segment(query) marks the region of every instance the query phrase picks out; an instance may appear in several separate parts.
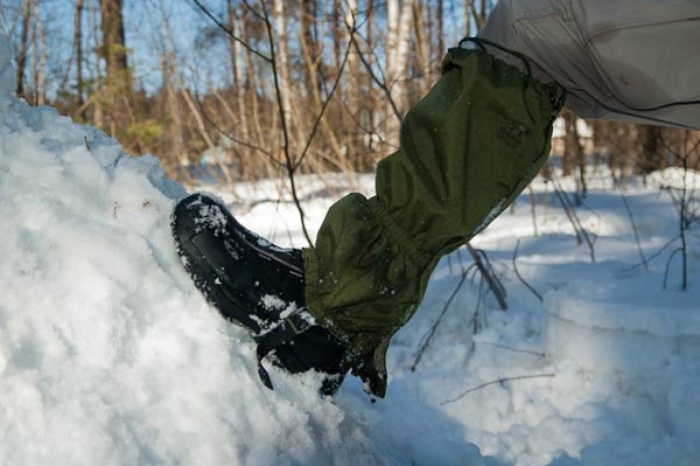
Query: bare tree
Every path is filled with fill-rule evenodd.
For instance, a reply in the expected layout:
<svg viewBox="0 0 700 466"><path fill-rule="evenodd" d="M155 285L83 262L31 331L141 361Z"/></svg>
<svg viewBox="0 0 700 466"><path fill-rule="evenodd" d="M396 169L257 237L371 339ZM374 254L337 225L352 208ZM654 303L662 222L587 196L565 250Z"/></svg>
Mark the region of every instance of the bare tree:
<svg viewBox="0 0 700 466"><path fill-rule="evenodd" d="M386 66L385 70L387 94L390 99L388 106L395 104L401 118L406 109L406 72L408 61L410 35L413 21L413 5L415 0L406 0L402 2L395 0L387 0ZM397 141L400 119L387 118L387 137L391 141ZM386 108L387 115L393 114L394 108Z"/></svg>
<svg viewBox="0 0 700 466"><path fill-rule="evenodd" d="M32 101L37 105L43 105L45 102L45 95L44 91L45 83L46 57L45 45L44 24L39 9L39 2L35 1L32 5L33 12L31 15L34 20L34 26L31 31L32 55L32 63L33 97Z"/></svg>
<svg viewBox="0 0 700 466"><path fill-rule="evenodd" d="M473 0L463 0L462 5L462 20L464 27L464 37L471 37L471 17L473 10Z"/></svg>
<svg viewBox="0 0 700 466"><path fill-rule="evenodd" d="M246 77L244 70L244 65L245 59L241 45L238 41L229 38L229 48L231 56L231 63L234 79L235 94L237 103L237 119L240 137L245 140L249 139L248 121L245 100ZM231 0L227 0L227 9L229 26L234 35L240 37L244 37L244 24L240 15L236 11Z"/></svg>
<svg viewBox="0 0 700 466"><path fill-rule="evenodd" d="M24 79L27 60L29 55L29 43L30 23L33 11L32 4L32 0L22 0L22 21L20 37L20 47L16 54L17 60L17 65L16 94L20 97L24 96L25 92L25 83Z"/></svg>
<svg viewBox="0 0 700 466"><path fill-rule="evenodd" d="M123 21L123 7L122 0L100 0L100 13L101 17L100 26L102 37L101 55L105 62L106 75L105 96L105 101L109 102L110 108L108 113L109 125L108 131L112 134L116 134L118 125L125 125L127 117L126 92L131 89L131 80L128 66L127 51Z"/></svg>
<svg viewBox="0 0 700 466"><path fill-rule="evenodd" d="M85 86L83 76L83 35L82 28L84 4L84 0L76 0L74 20L74 42L76 73L76 105L80 115L83 120L85 119L84 104L84 88Z"/></svg>

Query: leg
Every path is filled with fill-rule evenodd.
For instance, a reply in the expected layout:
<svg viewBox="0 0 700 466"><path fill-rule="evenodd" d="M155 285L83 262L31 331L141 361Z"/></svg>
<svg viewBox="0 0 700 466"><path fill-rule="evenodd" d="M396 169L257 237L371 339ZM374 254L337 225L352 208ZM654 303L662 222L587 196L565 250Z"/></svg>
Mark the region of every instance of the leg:
<svg viewBox="0 0 700 466"><path fill-rule="evenodd" d="M344 364L367 383L370 390L378 396L384 396L386 388L385 354L391 337L414 313L423 296L430 275L441 256L454 250L479 232L504 209L535 175L549 154L551 125L562 103L563 93L557 85L542 85L513 67L481 51L451 49L443 64L443 76L433 90L407 114L401 129L400 149L379 164L376 180L377 195L369 199L353 193L332 206L320 229L315 248L304 250L307 304L314 318L347 347Z"/></svg>
<svg viewBox="0 0 700 466"><path fill-rule="evenodd" d="M601 118L700 129L700 63L688 48L688 44L700 44L700 3L683 0L637 0L624 5L606 0L500 0L490 15L485 26L479 33L480 37L526 55L530 60L535 77L543 82L556 82L567 90L567 107L583 118ZM507 53L490 46L488 52L510 63L517 64Z"/></svg>
<svg viewBox="0 0 700 466"><path fill-rule="evenodd" d="M383 397L386 390L385 355L391 336L411 318L423 296L430 274L441 256L459 247L489 224L533 178L548 155L551 125L564 97L558 85L544 85L483 51L451 49L443 64L443 76L433 90L408 113L402 125L400 149L379 164L376 181L377 195L369 199L357 194L348 195L330 209L319 232L316 247L302 252L279 249L240 226L224 208L198 194L182 201L176 209L172 230L186 266L198 287L225 317L249 329L257 341L259 360L274 350L276 363L293 373L313 369L329 374L324 390L332 393L349 369L362 378L371 392ZM270 380L261 365L261 378L271 388ZM270 296L284 305L270 307Z"/></svg>

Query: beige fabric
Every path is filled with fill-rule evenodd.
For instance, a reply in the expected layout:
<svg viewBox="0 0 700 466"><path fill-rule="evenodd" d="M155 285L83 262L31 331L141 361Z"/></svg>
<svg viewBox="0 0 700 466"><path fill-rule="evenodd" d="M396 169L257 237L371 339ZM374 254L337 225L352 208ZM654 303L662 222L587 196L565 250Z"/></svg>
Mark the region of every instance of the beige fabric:
<svg viewBox="0 0 700 466"><path fill-rule="evenodd" d="M520 52L530 59L535 77L542 81L555 81L568 90L566 105L582 118L604 118L700 129L700 0L501 0L490 16L479 37ZM489 52L504 60L523 68L518 59L493 47L488 47Z"/></svg>

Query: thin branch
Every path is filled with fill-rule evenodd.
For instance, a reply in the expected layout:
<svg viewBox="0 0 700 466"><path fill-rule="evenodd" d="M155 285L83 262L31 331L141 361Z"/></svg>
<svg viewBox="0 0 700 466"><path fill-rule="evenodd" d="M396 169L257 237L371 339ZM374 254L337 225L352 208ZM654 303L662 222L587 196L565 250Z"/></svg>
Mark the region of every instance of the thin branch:
<svg viewBox="0 0 700 466"><path fill-rule="evenodd" d="M262 21L265 21L265 17L262 15L249 4L247 0L242 0L243 5L258 19ZM264 3L265 0L263 0Z"/></svg>
<svg viewBox="0 0 700 466"><path fill-rule="evenodd" d="M386 83L386 80L380 80L375 73L371 65L367 61L359 46L356 39L355 40L356 33L352 33L350 36L350 41L355 47L358 57L363 64L372 79L384 93L391 107L393 112L399 121L402 121L402 117L397 105L391 95L391 91Z"/></svg>
<svg viewBox="0 0 700 466"><path fill-rule="evenodd" d="M645 269L648 269L648 262L644 254L643 248L642 248L638 230L636 223L634 219L633 214L626 197L618 181L615 181L615 184L619 190L622 201L626 210L632 226L638 251Z"/></svg>
<svg viewBox="0 0 700 466"><path fill-rule="evenodd" d="M671 253L667 261L664 276L663 285L663 289L666 290L667 288L667 281L669 273L671 263L676 254L680 252L684 252L683 248L682 247L678 247Z"/></svg>
<svg viewBox="0 0 700 466"><path fill-rule="evenodd" d="M674 243L680 238L680 234L673 238L663 246L656 252L647 258L647 262L650 262L659 256L670 246ZM642 263L638 263L628 268L624 269L623 268L623 272L629 272L645 264Z"/></svg>
<svg viewBox="0 0 700 466"><path fill-rule="evenodd" d="M531 215L533 226L534 236L537 237L539 236L538 231L536 212L536 200L535 196L534 191L530 183L529 188L529 195L531 210Z"/></svg>
<svg viewBox="0 0 700 466"><path fill-rule="evenodd" d="M460 281L445 304L440 314L432 326L416 354L416 358L413 365L411 367L411 371L414 372L421 360L423 355L434 335L443 318L450 306L452 302L465 282L467 277L467 269L461 275Z"/></svg>
<svg viewBox="0 0 700 466"><path fill-rule="evenodd" d="M588 247L592 262L596 263L594 242L581 222L576 212L575 206L573 206L556 179L552 178L554 191L563 207L567 216L576 232L578 245L582 243L581 238L584 239Z"/></svg>
<svg viewBox="0 0 700 466"><path fill-rule="evenodd" d="M488 259L482 251L482 255L468 243L465 244L478 268L494 295L502 311L509 309L505 300L505 291L503 286L498 280L490 271L488 265ZM484 257L487 263L484 263Z"/></svg>
<svg viewBox="0 0 700 466"><path fill-rule="evenodd" d="M351 110L343 98L339 100L345 112L355 125L361 132L358 134L364 134L377 139L379 143L397 149L400 147L388 141L374 128L369 128L364 125ZM385 119L380 121L383 122L387 120Z"/></svg>
<svg viewBox="0 0 700 466"><path fill-rule="evenodd" d="M459 400L468 394L486 387L491 385L500 384L507 382L521 380L539 378L549 378L557 376L553 373L546 373L548 374L530 375L503 378L481 384L466 391L454 398L440 403L442 405L444 405L455 402Z"/></svg>
<svg viewBox="0 0 700 466"><path fill-rule="evenodd" d="M521 282L538 298L540 302L543 302L543 297L523 278L519 272L517 268L516 262L518 249L519 249L520 241L518 238L512 259L513 268L516 275Z"/></svg>
<svg viewBox="0 0 700 466"><path fill-rule="evenodd" d="M482 345L490 346L502 349L513 352L530 355L535 356L542 358L546 356L546 354L542 352L538 352L513 348L503 345L484 341L480 341L479 344Z"/></svg>
<svg viewBox="0 0 700 466"><path fill-rule="evenodd" d="M271 62L271 58L261 53L255 49L246 42L237 36L225 25L217 18L198 0L191 0L194 4L224 32L235 41L239 43L248 50L255 55L267 62Z"/></svg>
<svg viewBox="0 0 700 466"><path fill-rule="evenodd" d="M326 110L339 86L340 81L349 56L352 45L352 43L348 41L348 45L345 51L343 59L332 87L324 102L314 123L312 130L300 155L294 166L295 171L298 168L307 155L313 140L317 132L321 122L324 117Z"/></svg>
<svg viewBox="0 0 700 466"><path fill-rule="evenodd" d="M235 143L255 151L259 152L264 155L274 164L281 166L285 165L275 158L274 154L261 147L236 138L218 125L209 115L202 101L199 97L199 93L195 85L195 93L197 106L199 107L201 113L206 121L221 135Z"/></svg>

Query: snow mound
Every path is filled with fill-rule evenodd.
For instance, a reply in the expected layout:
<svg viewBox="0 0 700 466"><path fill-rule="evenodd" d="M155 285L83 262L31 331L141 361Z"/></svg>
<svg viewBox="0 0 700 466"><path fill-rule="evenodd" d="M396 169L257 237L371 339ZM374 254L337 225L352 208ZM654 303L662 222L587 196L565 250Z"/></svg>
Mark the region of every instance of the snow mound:
<svg viewBox="0 0 700 466"><path fill-rule="evenodd" d="M342 410L317 395L314 376L301 381L273 372L279 390L271 393L258 382L253 345L246 335L224 322L203 300L191 284L176 256L168 223L174 200L186 194L181 187L167 180L153 157L129 158L114 141L93 129L79 126L48 108L33 109L14 98L0 117L0 216L3 220L0 262L0 375L0 464L108 465L169 464L194 465L235 464L320 464L351 457L372 463L370 441L352 422L346 421Z"/></svg>
<svg viewBox="0 0 700 466"><path fill-rule="evenodd" d="M607 286L603 284L606 272L601 268L594 281L583 280L565 289L548 293L545 303L547 318L545 333L547 353L557 360L575 363L579 370L589 374L591 378L615 382L618 391L631 396L628 405L634 404L634 417L628 421L640 431L648 433L666 423L677 437L689 441L700 438L700 418L684 415L696 409L700 394L697 383L700 372L700 364L697 358L700 353L700 316L698 312L696 296L685 293L662 297L651 282L637 279L627 283L609 278ZM664 437L664 429L658 429L657 436Z"/></svg>

